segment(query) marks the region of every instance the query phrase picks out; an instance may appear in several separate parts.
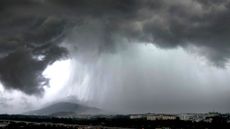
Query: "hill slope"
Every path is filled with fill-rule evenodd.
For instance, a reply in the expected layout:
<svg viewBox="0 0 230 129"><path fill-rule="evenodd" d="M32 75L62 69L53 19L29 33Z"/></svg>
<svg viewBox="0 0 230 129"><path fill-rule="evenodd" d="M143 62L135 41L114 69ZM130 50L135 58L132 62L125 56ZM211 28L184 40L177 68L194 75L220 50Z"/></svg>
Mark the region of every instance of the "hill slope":
<svg viewBox="0 0 230 129"><path fill-rule="evenodd" d="M32 111L25 113L28 115L43 115L60 116L72 116L82 114L98 114L102 113L102 110L98 109L99 108L90 107L74 103L66 102L60 102L53 104L38 110Z"/></svg>

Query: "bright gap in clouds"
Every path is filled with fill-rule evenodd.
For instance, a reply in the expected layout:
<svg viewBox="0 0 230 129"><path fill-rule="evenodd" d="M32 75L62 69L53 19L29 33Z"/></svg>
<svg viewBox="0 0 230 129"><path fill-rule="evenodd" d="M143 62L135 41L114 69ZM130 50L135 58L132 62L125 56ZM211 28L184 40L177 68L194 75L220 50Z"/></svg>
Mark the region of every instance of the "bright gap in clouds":
<svg viewBox="0 0 230 129"><path fill-rule="evenodd" d="M65 60L61 60L57 61L50 65L44 70L43 75L45 77L49 79L49 87L45 87L45 94L44 98L47 98L48 100L48 101L56 98L56 96L60 91L63 87L64 88L68 81L71 75L71 60L69 59Z"/></svg>
<svg viewBox="0 0 230 129"><path fill-rule="evenodd" d="M45 89L44 95L42 98L33 96L29 96L25 94L22 92L15 90L6 90L2 84L0 82L0 113L21 113L40 108L51 102L56 101L65 95L60 93L63 93L61 92L67 84L68 81L71 75L71 64L72 60L71 59L68 59L64 60L60 60L55 62L47 67L43 72L43 76L49 79L49 86L43 88Z"/></svg>

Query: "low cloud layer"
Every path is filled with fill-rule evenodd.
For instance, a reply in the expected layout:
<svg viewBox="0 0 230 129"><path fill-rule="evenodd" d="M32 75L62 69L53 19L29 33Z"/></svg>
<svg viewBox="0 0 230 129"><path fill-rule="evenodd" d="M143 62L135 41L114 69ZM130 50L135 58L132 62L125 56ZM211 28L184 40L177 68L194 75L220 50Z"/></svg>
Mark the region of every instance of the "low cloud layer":
<svg viewBox="0 0 230 129"><path fill-rule="evenodd" d="M204 56L217 66L224 67L229 58L230 40L229 36L230 32L229 21L230 23L230 0L173 0L175 1L162 0L70 0L0 0L0 7L0 79L6 89L16 89L30 95L33 94L41 95L48 80L41 75L47 65L66 56L68 52L65 48L59 45L65 41L67 47L71 48L71 51L79 51L84 54L82 60L88 60L95 59L94 56L104 52L116 52L114 48L120 39L126 39L130 42L148 42L156 44L158 47L168 49L180 46L187 49L191 46L200 47L199 54Z"/></svg>

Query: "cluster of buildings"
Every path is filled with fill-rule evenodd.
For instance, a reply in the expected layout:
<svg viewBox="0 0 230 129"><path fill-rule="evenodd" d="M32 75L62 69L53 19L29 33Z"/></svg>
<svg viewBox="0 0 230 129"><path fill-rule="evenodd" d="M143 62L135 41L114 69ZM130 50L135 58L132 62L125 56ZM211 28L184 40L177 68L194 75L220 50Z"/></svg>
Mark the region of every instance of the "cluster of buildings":
<svg viewBox="0 0 230 129"><path fill-rule="evenodd" d="M143 119L152 121L157 120L175 120L179 119L177 120L189 121L198 122L202 121L206 122L211 123L215 117L220 117L224 119L229 123L230 123L230 114L222 114L215 112L212 112L208 113L190 113L174 114L151 114L153 113L145 114L136 114L130 115L130 119Z"/></svg>
<svg viewBox="0 0 230 129"><path fill-rule="evenodd" d="M211 112L207 113L188 113L180 114L177 116L181 119L179 120L189 121L198 122L202 121L210 123L212 122L214 117L224 117L224 114L221 114L217 112ZM227 117L226 120L228 119Z"/></svg>
<svg viewBox="0 0 230 129"><path fill-rule="evenodd" d="M130 115L130 119L140 119L153 120L151 121L158 120L175 120L180 118L176 115L166 114L154 114L148 113L150 114L136 114Z"/></svg>
<svg viewBox="0 0 230 129"><path fill-rule="evenodd" d="M174 115L170 115L161 114L157 115L147 115L146 118L148 120L176 120L178 117Z"/></svg>

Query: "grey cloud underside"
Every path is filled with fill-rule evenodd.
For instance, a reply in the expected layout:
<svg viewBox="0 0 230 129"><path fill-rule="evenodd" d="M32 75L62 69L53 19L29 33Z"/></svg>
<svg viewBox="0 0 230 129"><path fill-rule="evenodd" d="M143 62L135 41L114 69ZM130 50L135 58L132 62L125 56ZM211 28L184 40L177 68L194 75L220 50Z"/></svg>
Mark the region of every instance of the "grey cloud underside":
<svg viewBox="0 0 230 129"><path fill-rule="evenodd" d="M0 78L6 89L15 89L20 90L27 94L36 94L41 95L44 91L43 87L49 81L41 75L42 71L46 68L47 65L67 55L67 50L59 45L65 39L72 40L77 37L81 39L74 39L79 42L72 41L72 45L76 45L79 50L83 46L85 52L93 46L98 47L99 52L107 52L113 50L114 44L117 43L115 39L119 37L129 39L129 41L151 42L162 48L174 48L178 46L186 47L190 45L194 45L205 49L202 54L216 65L220 66L224 66L229 57L230 41L230 0L177 0L172 1L162 0L19 0L0 0ZM77 36L82 30L85 36ZM39 56L44 56L43 60L38 59ZM86 32L85 27L90 26ZM78 26L83 26L83 28L78 28Z"/></svg>
<svg viewBox="0 0 230 129"><path fill-rule="evenodd" d="M66 24L63 20L61 20L54 18L50 18L24 17L20 17L15 19L16 16L3 17L0 23L1 27L0 35L0 78L2 82L6 89L13 89L20 90L27 94L32 95L30 94L42 95L44 90L44 86L48 85L49 80L43 77L42 74L47 65L52 63L57 60L61 58L66 57L67 53L65 48L59 46L58 44L62 39L64 35L63 31Z"/></svg>

